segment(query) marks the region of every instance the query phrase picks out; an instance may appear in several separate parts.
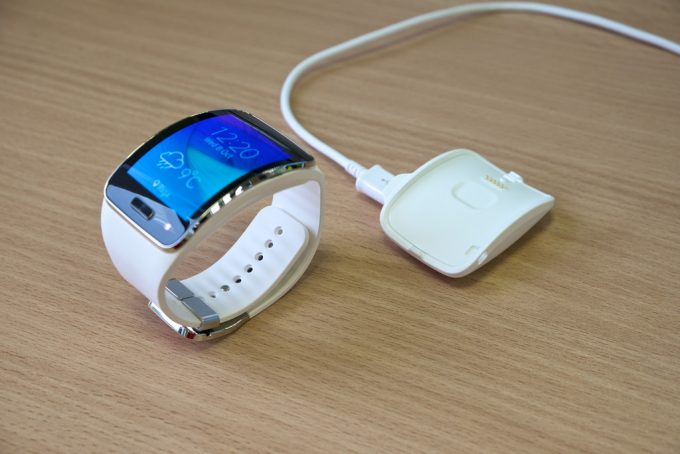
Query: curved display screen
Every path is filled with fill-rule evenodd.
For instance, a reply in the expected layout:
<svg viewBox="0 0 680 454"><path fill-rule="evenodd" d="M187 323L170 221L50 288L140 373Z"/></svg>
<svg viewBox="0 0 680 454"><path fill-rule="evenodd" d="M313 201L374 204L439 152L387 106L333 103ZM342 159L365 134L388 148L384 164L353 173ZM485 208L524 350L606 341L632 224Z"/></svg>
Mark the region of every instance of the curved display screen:
<svg viewBox="0 0 680 454"><path fill-rule="evenodd" d="M110 177L105 190L107 200L117 208L119 212L165 247L174 247L188 234L202 215L219 199L246 181L270 169L278 168L287 171L299 168L302 163L313 162L313 158L277 131L248 113L236 110L218 110L203 113L182 120L161 131L138 148Z"/></svg>
<svg viewBox="0 0 680 454"><path fill-rule="evenodd" d="M236 116L228 114L207 118L189 125L173 133L159 142L151 148L128 169L128 174L154 195L165 205L173 210L186 221L203 205L232 182L257 169L270 166L275 163L292 159L290 155L285 152L275 143L262 133Z"/></svg>

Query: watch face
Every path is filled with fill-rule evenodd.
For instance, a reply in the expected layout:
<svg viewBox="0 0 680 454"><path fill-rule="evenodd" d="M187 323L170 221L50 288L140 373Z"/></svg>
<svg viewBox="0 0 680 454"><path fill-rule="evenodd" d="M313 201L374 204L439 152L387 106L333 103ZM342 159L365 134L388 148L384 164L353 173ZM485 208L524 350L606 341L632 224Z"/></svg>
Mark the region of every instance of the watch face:
<svg viewBox="0 0 680 454"><path fill-rule="evenodd" d="M137 149L112 175L106 187L106 198L133 222L164 246L175 246L215 202L244 182L268 170L311 161L311 157L275 130L248 114L233 109L203 113L183 120L165 129Z"/></svg>

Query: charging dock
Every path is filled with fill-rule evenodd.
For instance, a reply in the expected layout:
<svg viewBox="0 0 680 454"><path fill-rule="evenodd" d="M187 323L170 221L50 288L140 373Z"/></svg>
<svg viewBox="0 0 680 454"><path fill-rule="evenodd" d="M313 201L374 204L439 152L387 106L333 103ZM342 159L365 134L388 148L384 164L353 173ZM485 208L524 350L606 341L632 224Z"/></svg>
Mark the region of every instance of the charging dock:
<svg viewBox="0 0 680 454"><path fill-rule="evenodd" d="M554 206L554 198L524 183L522 178L514 172L506 173L473 151L458 149L443 154L431 160L412 173L395 176L384 189L384 205L379 219L386 234L408 252L439 272L452 277L462 277L472 272L498 255L526 232Z"/></svg>

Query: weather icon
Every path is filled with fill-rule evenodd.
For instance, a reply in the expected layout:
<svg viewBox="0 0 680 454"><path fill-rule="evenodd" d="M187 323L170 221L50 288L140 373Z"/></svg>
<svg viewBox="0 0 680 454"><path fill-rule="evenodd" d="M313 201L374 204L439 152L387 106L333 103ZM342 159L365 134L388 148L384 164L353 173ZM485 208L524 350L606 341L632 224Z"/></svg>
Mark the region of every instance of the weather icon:
<svg viewBox="0 0 680 454"><path fill-rule="evenodd" d="M165 152L160 154L158 162L156 166L163 170L172 169L177 169L181 168L184 164L184 156L182 152Z"/></svg>

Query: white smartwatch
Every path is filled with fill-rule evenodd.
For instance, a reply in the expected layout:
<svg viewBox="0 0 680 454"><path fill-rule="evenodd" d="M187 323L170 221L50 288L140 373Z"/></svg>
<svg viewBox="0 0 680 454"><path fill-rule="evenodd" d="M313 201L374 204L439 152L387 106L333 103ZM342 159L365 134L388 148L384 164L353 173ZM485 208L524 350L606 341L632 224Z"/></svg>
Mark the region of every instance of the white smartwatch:
<svg viewBox="0 0 680 454"><path fill-rule="evenodd" d="M190 339L203 340L231 333L277 300L293 286L308 267L318 247L322 213L324 179L313 158L281 134L254 116L238 110L219 110L199 114L177 122L155 135L131 154L110 177L105 187L101 218L103 239L113 263L122 276L148 299L150 309L180 335ZM182 280L176 279L175 270L180 260L213 232L250 205L269 196L272 204L260 210L235 244L213 265L193 276Z"/></svg>

